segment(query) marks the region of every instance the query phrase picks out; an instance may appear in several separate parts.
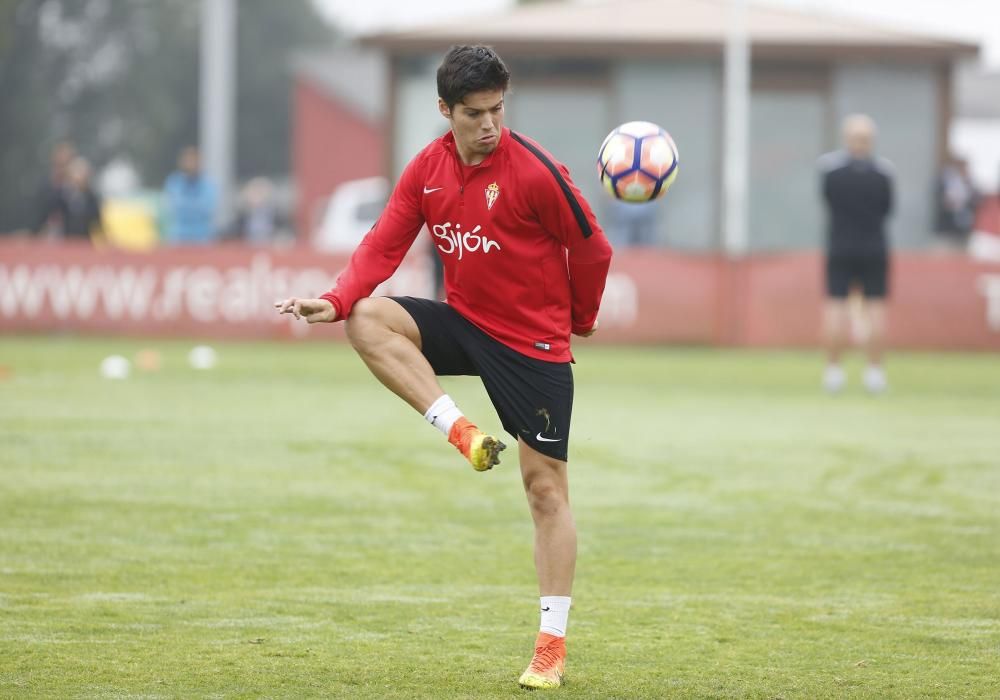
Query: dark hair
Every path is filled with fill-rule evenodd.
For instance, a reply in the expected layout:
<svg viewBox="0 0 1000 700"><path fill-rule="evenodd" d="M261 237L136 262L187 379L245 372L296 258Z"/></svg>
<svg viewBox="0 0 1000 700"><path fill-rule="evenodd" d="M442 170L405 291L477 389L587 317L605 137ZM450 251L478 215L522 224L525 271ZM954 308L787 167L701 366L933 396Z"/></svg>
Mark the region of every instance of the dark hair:
<svg viewBox="0 0 1000 700"><path fill-rule="evenodd" d="M510 72L500 57L492 47L481 45L455 45L448 51L437 71L437 87L439 96L451 109L468 94L485 90L507 90L510 78Z"/></svg>

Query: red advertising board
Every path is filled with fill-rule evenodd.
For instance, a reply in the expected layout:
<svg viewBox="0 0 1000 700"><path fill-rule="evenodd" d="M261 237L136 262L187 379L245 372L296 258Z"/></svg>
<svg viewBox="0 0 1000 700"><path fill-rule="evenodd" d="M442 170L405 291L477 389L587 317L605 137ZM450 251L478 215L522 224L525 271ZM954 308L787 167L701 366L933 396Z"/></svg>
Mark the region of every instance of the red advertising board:
<svg viewBox="0 0 1000 700"><path fill-rule="evenodd" d="M67 332L220 338L342 338L342 323L312 327L276 315L272 302L290 296L315 296L327 290L347 261L345 256L320 255L305 249L254 249L235 245L165 249L141 254L74 245L12 240L0 242L0 333ZM820 340L820 316L823 302L822 259L816 252L773 255L730 261L716 255L687 255L671 251L633 249L616 252L601 312L601 329L593 341L609 343L658 343L719 344L764 347L816 346ZM1000 263L978 263L961 254L900 253L894 257L891 276L890 341L895 347L950 349L1000 350ZM375 293L429 296L433 288L428 252L417 246L393 277Z"/></svg>

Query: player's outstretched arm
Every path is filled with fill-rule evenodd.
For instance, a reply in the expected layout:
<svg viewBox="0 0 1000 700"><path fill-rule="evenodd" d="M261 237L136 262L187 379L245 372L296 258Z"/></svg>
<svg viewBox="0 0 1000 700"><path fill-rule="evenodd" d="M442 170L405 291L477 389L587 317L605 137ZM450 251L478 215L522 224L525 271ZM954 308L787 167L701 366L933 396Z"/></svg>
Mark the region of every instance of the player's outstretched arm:
<svg viewBox="0 0 1000 700"><path fill-rule="evenodd" d="M325 299L302 299L293 297L283 301L275 302L275 306L279 314L292 313L296 319L305 319L309 324L320 322L332 322L337 320L337 313L332 303Z"/></svg>

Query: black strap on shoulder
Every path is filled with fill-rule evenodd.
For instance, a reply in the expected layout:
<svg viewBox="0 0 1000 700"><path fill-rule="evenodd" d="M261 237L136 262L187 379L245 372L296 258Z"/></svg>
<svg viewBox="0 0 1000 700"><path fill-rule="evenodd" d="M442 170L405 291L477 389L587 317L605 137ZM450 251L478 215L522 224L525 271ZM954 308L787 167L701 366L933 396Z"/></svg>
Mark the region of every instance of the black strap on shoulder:
<svg viewBox="0 0 1000 700"><path fill-rule="evenodd" d="M593 233L591 226L579 202L554 162L536 146L515 132L511 131L511 136L519 143L530 151L535 157L539 159L555 178L568 202L584 238L589 238Z"/></svg>

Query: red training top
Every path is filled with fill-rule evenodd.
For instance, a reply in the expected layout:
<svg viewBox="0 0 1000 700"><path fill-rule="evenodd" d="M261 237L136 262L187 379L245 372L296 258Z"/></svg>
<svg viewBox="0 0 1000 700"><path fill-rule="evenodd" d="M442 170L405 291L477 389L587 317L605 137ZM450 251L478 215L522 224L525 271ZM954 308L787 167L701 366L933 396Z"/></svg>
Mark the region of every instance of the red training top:
<svg viewBox="0 0 1000 700"><path fill-rule="evenodd" d="M369 296L377 285L392 276L426 222L444 266L444 281L448 304L491 337L526 356L557 362L571 361L570 333L587 333L595 323L610 264L612 249L586 201L569 177L568 170L534 142L505 128L494 151L477 166L466 166L460 161L452 132L430 143L407 165L380 218L359 245L332 290L321 297L333 303L339 320L347 317L357 300Z"/></svg>

